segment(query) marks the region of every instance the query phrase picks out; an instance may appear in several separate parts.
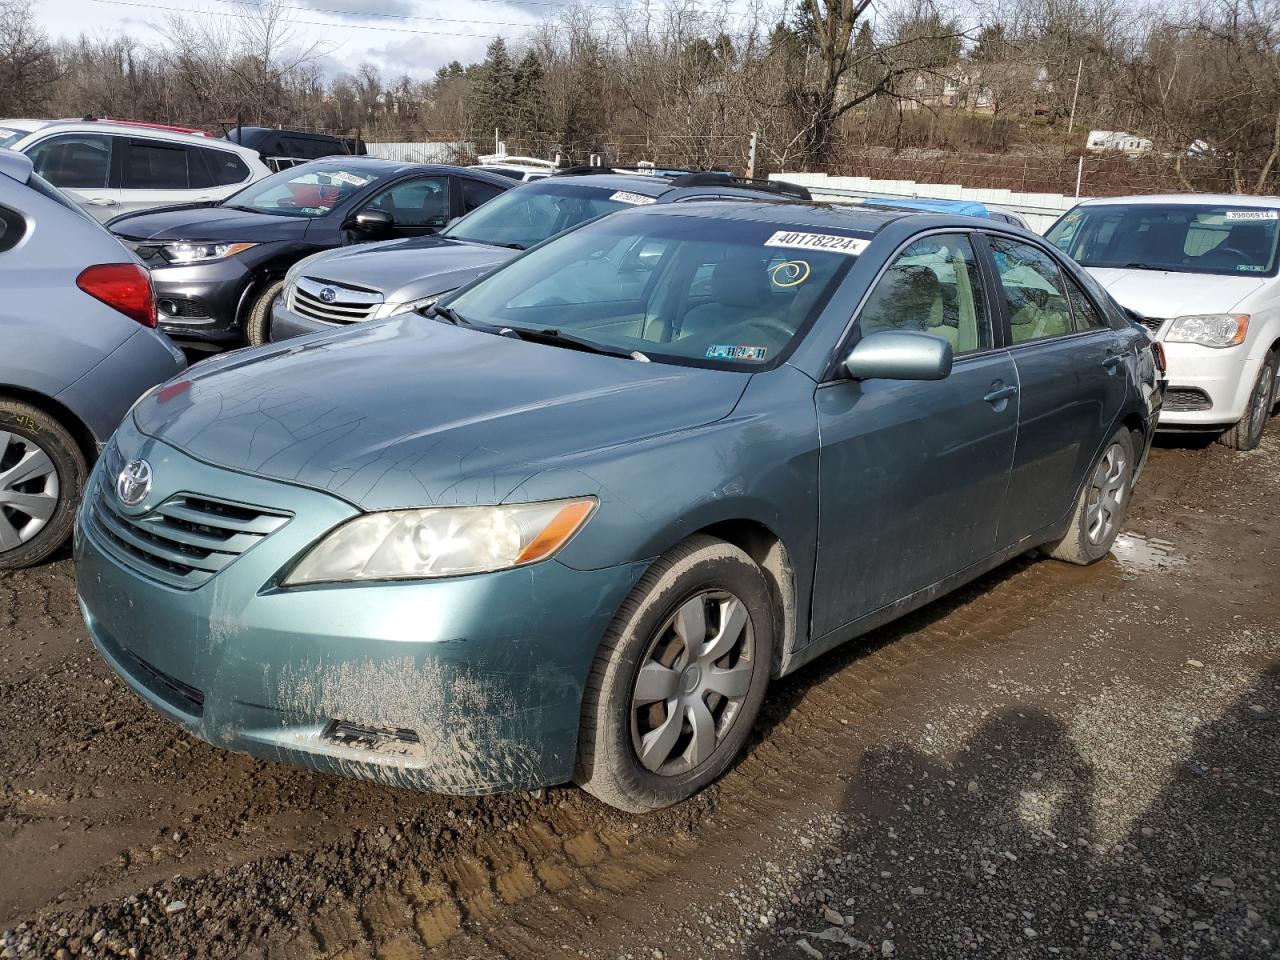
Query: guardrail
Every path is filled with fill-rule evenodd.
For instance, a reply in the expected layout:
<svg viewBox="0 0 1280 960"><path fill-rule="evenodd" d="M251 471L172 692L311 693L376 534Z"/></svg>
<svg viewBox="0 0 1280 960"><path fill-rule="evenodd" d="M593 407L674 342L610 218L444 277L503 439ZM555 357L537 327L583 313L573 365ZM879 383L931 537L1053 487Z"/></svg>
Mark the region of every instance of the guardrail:
<svg viewBox="0 0 1280 960"><path fill-rule="evenodd" d="M903 180L881 180L864 177L835 177L822 173L784 173L770 174L769 179L786 181L807 187L815 199L828 199L834 202L852 202L866 198L923 198L974 201L1012 211L1024 217L1032 229L1042 233L1065 212L1084 198L1071 197L1062 194L1026 193L1002 189L970 188L952 184L934 184Z"/></svg>

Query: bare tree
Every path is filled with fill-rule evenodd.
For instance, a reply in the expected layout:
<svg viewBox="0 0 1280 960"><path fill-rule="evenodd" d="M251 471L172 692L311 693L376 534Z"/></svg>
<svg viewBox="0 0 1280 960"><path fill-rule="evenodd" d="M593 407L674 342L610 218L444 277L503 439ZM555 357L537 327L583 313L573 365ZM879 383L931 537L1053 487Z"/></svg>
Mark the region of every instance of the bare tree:
<svg viewBox="0 0 1280 960"><path fill-rule="evenodd" d="M34 20L31 0L0 0L0 115L22 115L39 112L59 74L57 63L47 37Z"/></svg>

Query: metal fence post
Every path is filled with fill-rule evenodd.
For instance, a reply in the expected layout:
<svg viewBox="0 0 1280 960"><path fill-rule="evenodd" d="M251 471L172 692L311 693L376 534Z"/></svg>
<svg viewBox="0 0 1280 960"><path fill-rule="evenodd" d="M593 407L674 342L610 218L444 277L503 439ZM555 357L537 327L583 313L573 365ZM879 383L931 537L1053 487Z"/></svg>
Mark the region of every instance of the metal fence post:
<svg viewBox="0 0 1280 960"><path fill-rule="evenodd" d="M748 179L754 179L756 175L758 132L752 131L750 138L749 155L746 175Z"/></svg>
<svg viewBox="0 0 1280 960"><path fill-rule="evenodd" d="M1081 194L1081 188L1083 169L1084 156L1082 155L1078 159L1077 176L1075 186L1075 196L1078 200Z"/></svg>

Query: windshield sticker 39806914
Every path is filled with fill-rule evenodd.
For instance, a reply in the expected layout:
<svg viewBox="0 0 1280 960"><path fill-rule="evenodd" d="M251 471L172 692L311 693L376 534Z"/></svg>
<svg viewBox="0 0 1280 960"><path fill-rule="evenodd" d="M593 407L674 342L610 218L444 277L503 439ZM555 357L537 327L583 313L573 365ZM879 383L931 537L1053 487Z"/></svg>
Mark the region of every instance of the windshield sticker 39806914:
<svg viewBox="0 0 1280 960"><path fill-rule="evenodd" d="M625 191L616 191L608 199L634 205L643 205L655 203L655 198L643 195Z"/></svg>
<svg viewBox="0 0 1280 960"><path fill-rule="evenodd" d="M707 359L741 360L756 362L762 362L766 360L767 347L761 346L733 345L711 345L707 350L705 355Z"/></svg>
<svg viewBox="0 0 1280 960"><path fill-rule="evenodd" d="M1228 210L1225 215L1225 219L1233 221L1252 221L1275 220L1280 216L1280 211L1273 209L1263 209L1259 210Z"/></svg>
<svg viewBox="0 0 1280 960"><path fill-rule="evenodd" d="M862 253L869 245L869 240L845 236L789 231L777 231L765 241L765 246L772 247L798 248L839 253L856 256Z"/></svg>

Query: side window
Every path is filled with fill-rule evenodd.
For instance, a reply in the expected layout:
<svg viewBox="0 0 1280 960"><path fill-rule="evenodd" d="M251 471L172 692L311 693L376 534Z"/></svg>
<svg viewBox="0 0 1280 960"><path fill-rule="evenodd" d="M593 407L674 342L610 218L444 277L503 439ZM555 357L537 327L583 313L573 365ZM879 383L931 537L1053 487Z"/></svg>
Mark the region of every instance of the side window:
<svg viewBox="0 0 1280 960"><path fill-rule="evenodd" d="M1077 333L1095 329L1104 329L1109 327L1108 322L1078 284L1069 276L1064 275L1068 294L1072 308L1074 320L1074 328Z"/></svg>
<svg viewBox="0 0 1280 960"><path fill-rule="evenodd" d="M129 140L121 177L121 187L125 189L160 190L190 189L191 180L188 168L188 154L185 147L160 141L146 140Z"/></svg>
<svg viewBox="0 0 1280 960"><path fill-rule="evenodd" d="M241 183L249 177L250 171L248 167L240 157L227 151L207 148L200 148L208 167L213 186L228 186Z"/></svg>
<svg viewBox="0 0 1280 960"><path fill-rule="evenodd" d="M37 174L56 186L62 188L100 189L108 187L111 164L112 137L98 134L67 134L46 139L35 145L28 153Z"/></svg>
<svg viewBox="0 0 1280 960"><path fill-rule="evenodd" d="M448 222L450 209L448 179L444 177L428 177L402 181L383 191L369 203L368 209L383 211L391 215L396 225L403 227L430 227L443 226Z"/></svg>
<svg viewBox="0 0 1280 960"><path fill-rule="evenodd" d="M4 207L0 207L0 253L10 250L20 241L26 231L26 223L23 217L15 211Z"/></svg>
<svg viewBox="0 0 1280 960"><path fill-rule="evenodd" d="M1034 246L1005 238L992 236L989 240L997 271L1009 309L1012 343L1017 344L1074 332L1071 308L1064 290L1064 282L1057 265L1049 255Z"/></svg>
<svg viewBox="0 0 1280 960"><path fill-rule="evenodd" d="M991 320L983 292L981 276L972 244L965 234L927 236L909 245L890 266L878 282L859 315L859 328L863 335L884 330L908 330L925 332L948 339L957 355L988 349L993 345Z"/></svg>
<svg viewBox="0 0 1280 960"><path fill-rule="evenodd" d="M484 182L465 177L461 178L464 213L468 213L503 192L500 188Z"/></svg>

